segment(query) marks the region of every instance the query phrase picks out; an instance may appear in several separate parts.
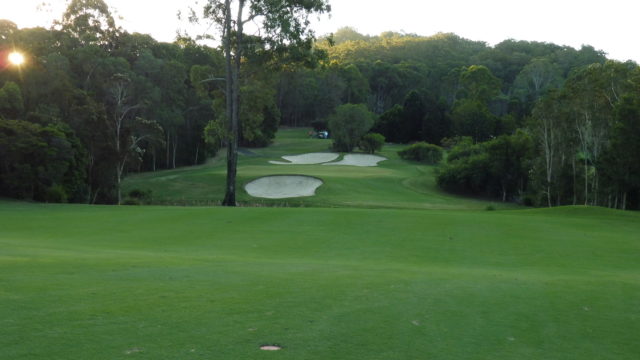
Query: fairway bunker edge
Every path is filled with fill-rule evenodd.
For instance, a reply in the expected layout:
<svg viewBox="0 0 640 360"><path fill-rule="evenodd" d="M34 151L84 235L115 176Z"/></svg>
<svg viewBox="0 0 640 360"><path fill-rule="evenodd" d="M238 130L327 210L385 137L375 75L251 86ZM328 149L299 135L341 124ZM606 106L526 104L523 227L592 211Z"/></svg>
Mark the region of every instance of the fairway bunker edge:
<svg viewBox="0 0 640 360"><path fill-rule="evenodd" d="M322 185L323 181L316 177L301 175L272 175L256 179L246 184L245 189L250 196L262 198L277 199L314 196L316 189Z"/></svg>

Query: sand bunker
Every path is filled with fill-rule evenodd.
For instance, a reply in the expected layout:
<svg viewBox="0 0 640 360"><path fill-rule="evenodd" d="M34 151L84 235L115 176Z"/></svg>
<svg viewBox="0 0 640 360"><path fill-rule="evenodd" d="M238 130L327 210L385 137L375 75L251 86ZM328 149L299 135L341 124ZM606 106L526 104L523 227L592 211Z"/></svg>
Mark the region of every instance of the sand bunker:
<svg viewBox="0 0 640 360"><path fill-rule="evenodd" d="M291 164L318 164L327 162L332 161L338 158L340 154L334 153L310 153L306 154L281 156L286 160L290 162L274 161L268 161L272 164L286 165Z"/></svg>
<svg viewBox="0 0 640 360"><path fill-rule="evenodd" d="M315 195L315 190L324 183L320 179L308 176L294 175L277 175L259 178L247 184L244 188L250 196L263 198L276 199L311 196Z"/></svg>
<svg viewBox="0 0 640 360"><path fill-rule="evenodd" d="M281 346L275 345L262 345L264 346L260 346L261 351L262 350L269 351L276 351L281 350Z"/></svg>
<svg viewBox="0 0 640 360"><path fill-rule="evenodd" d="M370 167L377 166L378 163L382 161L387 160L387 158L379 156L366 154L346 154L342 160L338 162L329 163L325 163L322 165L345 165L365 167Z"/></svg>

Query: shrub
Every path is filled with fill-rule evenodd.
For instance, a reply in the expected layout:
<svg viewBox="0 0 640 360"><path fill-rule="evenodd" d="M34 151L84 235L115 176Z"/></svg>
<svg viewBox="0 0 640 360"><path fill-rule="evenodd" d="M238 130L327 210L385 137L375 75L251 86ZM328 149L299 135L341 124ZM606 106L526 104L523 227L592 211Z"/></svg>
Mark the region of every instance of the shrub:
<svg viewBox="0 0 640 360"><path fill-rule="evenodd" d="M417 161L429 164L436 164L442 160L443 153L442 148L436 145L425 143L427 142L418 142L398 152L399 156L403 159Z"/></svg>
<svg viewBox="0 0 640 360"><path fill-rule="evenodd" d="M385 137L378 133L370 133L363 136L358 145L360 149L370 154L374 154L376 151L380 151L383 146L385 141Z"/></svg>
<svg viewBox="0 0 640 360"><path fill-rule="evenodd" d="M48 188L45 193L44 197L44 201L50 203L68 203L68 196L66 191L64 187L55 183L54 185Z"/></svg>

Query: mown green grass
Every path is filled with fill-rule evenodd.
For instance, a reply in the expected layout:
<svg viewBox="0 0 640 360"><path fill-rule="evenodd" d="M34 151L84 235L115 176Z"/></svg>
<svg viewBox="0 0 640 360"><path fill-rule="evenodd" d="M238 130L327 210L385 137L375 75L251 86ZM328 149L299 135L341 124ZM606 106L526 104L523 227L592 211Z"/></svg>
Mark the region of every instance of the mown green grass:
<svg viewBox="0 0 640 360"><path fill-rule="evenodd" d="M8 359L520 359L637 359L640 352L640 218L639 214L584 207L513 211L394 210L305 208L104 207L0 202L0 359ZM280 344L284 350L272 353L258 350L262 344Z"/></svg>
<svg viewBox="0 0 640 360"><path fill-rule="evenodd" d="M439 189L435 182L436 167L400 160L396 152L404 147L400 145L386 145L381 154L389 159L380 163L378 167L303 165L272 165L269 160L282 160L280 156L329 151L332 140L310 139L307 135L308 129L280 129L273 145L260 149L249 149L253 154L239 156L238 175L238 200L242 205L338 207L388 208L439 209L483 209L490 205L497 208L517 208L512 204L505 204L447 194ZM222 150L220 155L205 165L129 176L124 183L122 193L126 194L133 189L152 190L153 202L157 204L186 205L204 205L217 204L224 197L226 176L226 161ZM316 191L317 196L279 200L269 200L250 197L243 188L245 184L260 177L278 174L291 174L315 176L323 180L324 184Z"/></svg>

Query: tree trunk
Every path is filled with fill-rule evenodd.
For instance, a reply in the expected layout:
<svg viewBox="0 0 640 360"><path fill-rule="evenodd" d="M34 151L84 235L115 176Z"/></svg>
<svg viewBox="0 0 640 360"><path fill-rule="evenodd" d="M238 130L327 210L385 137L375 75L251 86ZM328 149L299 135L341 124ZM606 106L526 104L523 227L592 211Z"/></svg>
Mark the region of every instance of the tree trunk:
<svg viewBox="0 0 640 360"><path fill-rule="evenodd" d="M227 113L229 120L230 137L227 148L227 168L226 191L225 197L222 203L223 206L236 206L236 182L237 162L239 99L239 72L241 63L242 33L242 13L244 5L244 0L239 0L236 35L235 64L232 65L231 56L231 13L230 0L225 0L225 49L226 65Z"/></svg>
<svg viewBox="0 0 640 360"><path fill-rule="evenodd" d="M99 195L100 189L99 187L95 192L92 198L91 203L93 206L96 203L98 195Z"/></svg>
<svg viewBox="0 0 640 360"><path fill-rule="evenodd" d="M170 137L170 133L171 132L167 131L166 148L166 159L165 163L166 165L166 169L169 169L170 167L170 143L171 145Z"/></svg>
<svg viewBox="0 0 640 360"><path fill-rule="evenodd" d="M585 176L584 183L585 181L584 188L584 194L585 198L584 201L584 205L587 206L588 204L588 162L585 153L584 168Z"/></svg>
<svg viewBox="0 0 640 360"><path fill-rule="evenodd" d="M121 205L121 187L120 189L121 179L122 173L120 164L118 163L116 167L117 179L117 195L118 205Z"/></svg>
<svg viewBox="0 0 640 360"><path fill-rule="evenodd" d="M593 201L592 205L597 206L598 206L599 198L599 178L598 174L597 167L593 167L595 168L594 175L593 192Z"/></svg>
<svg viewBox="0 0 640 360"><path fill-rule="evenodd" d="M623 193L622 204L622 210L626 210L626 204L627 196L627 192L625 192Z"/></svg>
<svg viewBox="0 0 640 360"><path fill-rule="evenodd" d="M174 139L172 149L172 169L175 169L176 167L176 162L177 146L177 135Z"/></svg>
<svg viewBox="0 0 640 360"><path fill-rule="evenodd" d="M573 180L573 205L575 206L577 203L577 175L576 162L574 157L572 160Z"/></svg>
<svg viewBox="0 0 640 360"><path fill-rule="evenodd" d="M199 143L196 144L196 149L194 165L198 165L199 155Z"/></svg>

